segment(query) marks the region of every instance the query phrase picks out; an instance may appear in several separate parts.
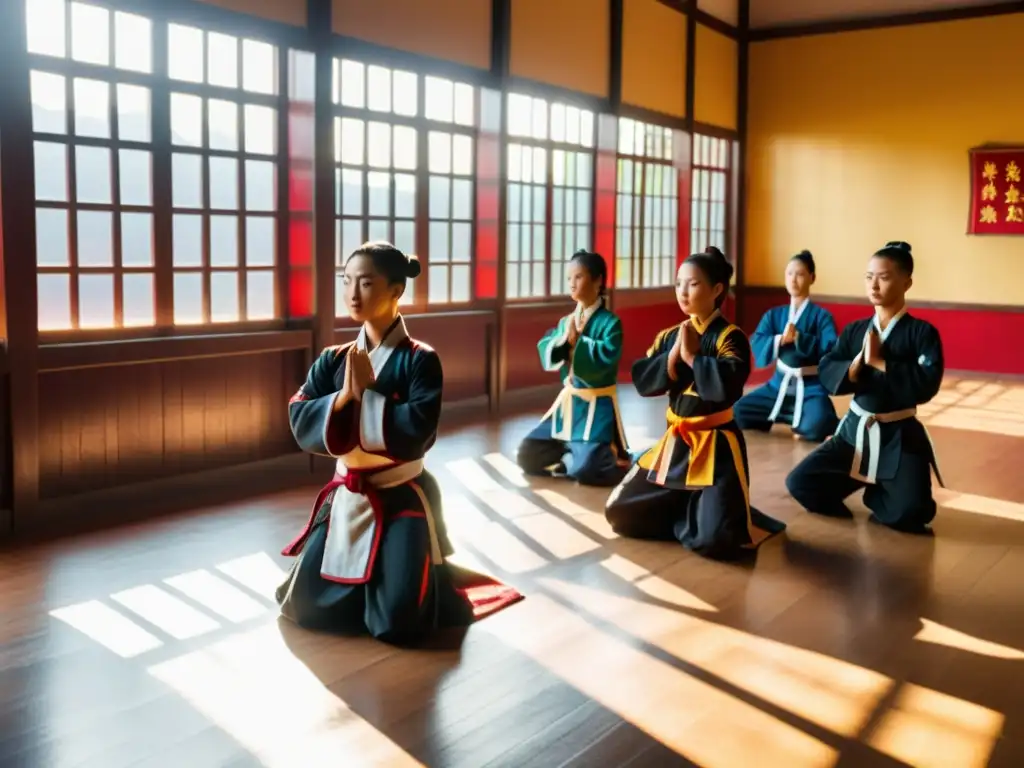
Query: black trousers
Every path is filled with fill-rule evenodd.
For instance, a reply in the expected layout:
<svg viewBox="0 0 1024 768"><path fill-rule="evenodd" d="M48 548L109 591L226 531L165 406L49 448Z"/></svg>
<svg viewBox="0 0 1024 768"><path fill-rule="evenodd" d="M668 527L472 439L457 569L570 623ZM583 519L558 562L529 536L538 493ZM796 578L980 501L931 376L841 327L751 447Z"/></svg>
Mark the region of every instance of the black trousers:
<svg viewBox="0 0 1024 768"><path fill-rule="evenodd" d="M894 477L868 484L849 476L855 450L851 444L840 438L831 438L818 447L790 472L786 480L788 492L809 512L833 517L848 518L853 517L843 500L861 488L865 488L864 503L872 513L873 521L905 532L921 532L936 515L936 504L932 495L930 456L904 451L900 456L898 469Z"/></svg>

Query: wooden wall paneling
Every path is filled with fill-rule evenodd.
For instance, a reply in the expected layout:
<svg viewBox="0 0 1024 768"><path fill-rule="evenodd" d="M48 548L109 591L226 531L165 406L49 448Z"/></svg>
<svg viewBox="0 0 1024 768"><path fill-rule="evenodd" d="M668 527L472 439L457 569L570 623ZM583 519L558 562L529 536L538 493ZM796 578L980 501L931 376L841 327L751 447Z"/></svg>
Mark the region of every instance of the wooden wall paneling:
<svg viewBox="0 0 1024 768"><path fill-rule="evenodd" d="M5 294L7 355L10 372L4 407L10 409L11 473L11 515L0 518L0 536L35 514L39 496L38 426L38 330L35 264L34 163L31 135L32 121L27 44L26 3L13 0L0 5L0 110L0 254L3 264L2 286Z"/></svg>
<svg viewBox="0 0 1024 768"><path fill-rule="evenodd" d="M512 304L507 307L508 325L506 354L508 359L508 389L523 389L559 383L557 374L542 370L536 346L543 335L557 323L559 319L572 311L572 306L567 298L555 303L536 303Z"/></svg>

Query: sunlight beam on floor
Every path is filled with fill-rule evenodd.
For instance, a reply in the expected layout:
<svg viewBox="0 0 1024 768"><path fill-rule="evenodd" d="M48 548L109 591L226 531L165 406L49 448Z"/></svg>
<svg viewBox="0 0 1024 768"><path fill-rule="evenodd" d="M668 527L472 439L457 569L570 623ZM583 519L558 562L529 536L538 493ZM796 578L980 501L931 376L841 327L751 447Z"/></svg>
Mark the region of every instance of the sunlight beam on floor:
<svg viewBox="0 0 1024 768"><path fill-rule="evenodd" d="M951 628L925 618L921 618L922 628L915 636L915 640L944 646L997 659L1016 660L1024 659L1024 651L1015 648L984 640Z"/></svg>
<svg viewBox="0 0 1024 768"><path fill-rule="evenodd" d="M250 620L267 613L268 608L237 588L207 570L197 570L165 579L164 583L229 621L238 623Z"/></svg>
<svg viewBox="0 0 1024 768"><path fill-rule="evenodd" d="M705 768L732 768L749 765L761 768L831 768L838 758L836 749L707 683L694 678L626 642L598 630L581 615L542 594L534 594L520 606L514 625L498 616L479 625L479 630L493 635L529 657L583 693L682 756Z"/></svg>
<svg viewBox="0 0 1024 768"><path fill-rule="evenodd" d="M942 488L935 488L933 493L936 501L943 508L950 509L992 517L1019 522L1024 521L1024 504L979 495L959 493Z"/></svg>
<svg viewBox="0 0 1024 768"><path fill-rule="evenodd" d="M535 495L557 510L606 540L612 540L617 538L604 515L603 510L596 512L580 505L554 490L542 488L538 488L533 491Z"/></svg>
<svg viewBox="0 0 1024 768"><path fill-rule="evenodd" d="M159 628L171 637L180 640L189 639L220 629L219 623L154 585L143 585L112 594L111 598L152 625Z"/></svg>
<svg viewBox="0 0 1024 768"><path fill-rule="evenodd" d="M275 601L275 593L278 586L286 580L286 573L270 556L263 552L252 554L216 566L217 570L224 574L236 582L271 601Z"/></svg>
<svg viewBox="0 0 1024 768"><path fill-rule="evenodd" d="M490 453L483 456L483 460L502 476L506 481L515 486L521 488L528 488L529 484L519 466L512 460L500 453Z"/></svg>
<svg viewBox="0 0 1024 768"><path fill-rule="evenodd" d="M660 606L555 579L543 579L544 587L595 616L623 628L634 636L763 700L838 734L853 737L860 732L875 707L892 685L890 678L876 672L817 653L777 642Z"/></svg>
<svg viewBox="0 0 1024 768"><path fill-rule="evenodd" d="M93 600L49 611L51 616L67 624L122 658L132 658L162 646L161 640L112 608L97 600Z"/></svg>
<svg viewBox="0 0 1024 768"><path fill-rule="evenodd" d="M976 704L906 682L902 687L891 709L884 714L867 740L870 746L882 753L916 768L982 768L987 765L996 741L1000 736L1005 718L1002 714Z"/></svg>
<svg viewBox="0 0 1024 768"><path fill-rule="evenodd" d="M259 759L268 768L292 768L297 765L416 766L421 764L346 706L288 648L277 625L273 624L233 636L208 647L150 667L149 673L160 680Z"/></svg>
<svg viewBox="0 0 1024 768"><path fill-rule="evenodd" d="M513 574L525 573L545 566L549 562L520 541L500 523L490 519L465 495L454 493L446 493L444 499L444 514L446 523L453 537L459 540L470 542L499 568L506 573Z"/></svg>

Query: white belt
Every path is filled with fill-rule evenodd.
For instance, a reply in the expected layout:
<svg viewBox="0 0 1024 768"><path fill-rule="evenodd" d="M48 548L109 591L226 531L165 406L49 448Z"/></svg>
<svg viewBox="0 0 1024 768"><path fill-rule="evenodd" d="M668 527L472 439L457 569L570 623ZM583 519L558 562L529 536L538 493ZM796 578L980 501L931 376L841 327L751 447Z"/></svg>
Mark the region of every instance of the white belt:
<svg viewBox="0 0 1024 768"><path fill-rule="evenodd" d="M343 483L334 488L327 535L321 570L323 576L342 582L357 582L369 578L372 558L379 543L376 527L379 523L376 512L367 495L350 491ZM374 490L396 487L411 482L423 472L424 464L422 459L394 465L382 470L367 472L361 479ZM434 518L429 503L422 491L418 491L422 501L429 533L431 561L436 565L443 561ZM342 478L349 473L347 466L339 459L336 469L337 475Z"/></svg>
<svg viewBox="0 0 1024 768"><path fill-rule="evenodd" d="M582 441L589 441L595 416L597 400L602 397L611 397L618 429L624 442L625 435L619 415L616 385L600 388L576 388L566 383L549 409L542 418L541 421L551 417L552 439L562 440L567 442L572 440L573 415L573 398L577 397L589 403L588 411ZM561 427L559 430L555 416L557 412L561 412Z"/></svg>
<svg viewBox="0 0 1024 768"><path fill-rule="evenodd" d="M854 454L850 476L868 484L876 484L881 444L881 434L880 423L891 423L913 418L916 414L916 407L880 414L870 413L852 400L848 412L844 417L844 423L851 412L859 418L857 425ZM868 460L868 470L866 476L860 473L864 450L865 437L867 438L869 451ZM843 427L841 422L837 432Z"/></svg>
<svg viewBox="0 0 1024 768"><path fill-rule="evenodd" d="M768 417L768 421L775 422L779 414L787 394L790 383L795 379L796 383L796 397L792 425L793 429L799 425L802 414L802 407L805 391L803 377L817 375L819 366L807 366L799 368L790 367L780 360L776 360L776 367L784 374L776 401L772 410Z"/></svg>

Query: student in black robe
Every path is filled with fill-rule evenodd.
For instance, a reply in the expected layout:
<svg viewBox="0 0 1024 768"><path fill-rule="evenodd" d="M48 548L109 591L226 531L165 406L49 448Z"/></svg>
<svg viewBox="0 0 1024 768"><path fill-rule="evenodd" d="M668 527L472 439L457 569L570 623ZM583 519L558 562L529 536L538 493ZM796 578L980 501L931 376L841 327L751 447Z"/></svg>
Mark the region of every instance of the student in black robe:
<svg viewBox="0 0 1024 768"><path fill-rule="evenodd" d="M367 243L350 255L345 264L344 291L351 318L363 324L355 342L325 350L313 364L304 383L288 404L292 432L303 451L337 458L336 476L319 494L304 530L282 553L296 558L285 583L276 591L283 615L304 627L366 633L383 640L405 643L441 626L464 625L521 599L520 593L486 577L456 568L445 560L452 550L443 523L440 491L434 478L424 467L423 458L435 441L442 405L443 373L440 358L431 347L410 338L397 306L408 279L419 275L420 264L388 243Z"/></svg>
<svg viewBox="0 0 1024 768"><path fill-rule="evenodd" d="M931 473L934 468L941 484L932 443L924 426L916 418L916 406L929 402L938 393L944 373L943 349L936 327L908 313L904 298L911 286L914 263L910 245L901 241L889 242L870 258L865 278L867 294L875 310L873 317L853 322L844 329L834 348L821 360L818 379L833 395L853 394L851 404L834 437L809 454L787 477L786 485L791 495L810 512L838 518L853 517L843 500L857 489L865 488L864 503L872 512L870 520L904 532L924 532L937 512L932 494Z"/></svg>
<svg viewBox="0 0 1024 768"><path fill-rule="evenodd" d="M749 469L744 438L734 419L733 406L740 398L751 370L751 347L743 331L720 314L733 269L719 249L710 246L705 253L690 255L679 268L676 287L677 301L689 319L659 333L645 358L635 362L630 372L638 393L645 397L668 396L667 429L658 443L639 458L620 485L615 488L606 503L605 516L615 533L628 537L675 540L696 553L716 559L733 559L785 529L785 525L750 506Z"/></svg>

